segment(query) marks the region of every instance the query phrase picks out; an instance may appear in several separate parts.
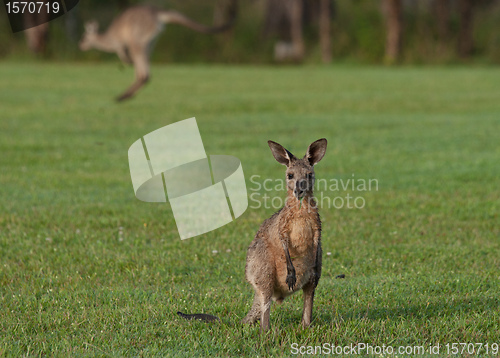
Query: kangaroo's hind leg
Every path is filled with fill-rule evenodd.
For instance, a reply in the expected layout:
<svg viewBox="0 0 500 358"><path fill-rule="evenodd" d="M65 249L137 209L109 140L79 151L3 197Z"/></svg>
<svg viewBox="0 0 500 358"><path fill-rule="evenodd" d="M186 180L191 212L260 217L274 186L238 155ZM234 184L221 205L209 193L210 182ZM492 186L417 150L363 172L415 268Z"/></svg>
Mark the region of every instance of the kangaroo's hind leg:
<svg viewBox="0 0 500 358"><path fill-rule="evenodd" d="M257 285L254 285L255 293L253 304L250 310L246 316L242 321L242 323L247 324L252 324L259 320L260 322L261 331L267 331L270 327L270 310L272 299L272 289L266 289Z"/></svg>
<svg viewBox="0 0 500 358"><path fill-rule="evenodd" d="M302 327L305 328L309 326L311 322L312 319L313 303L315 291L315 287L311 284L307 284L307 285L303 287L303 296L304 300L302 320Z"/></svg>
<svg viewBox="0 0 500 358"><path fill-rule="evenodd" d="M317 286L321 275L322 257L322 252L320 242L317 247L316 256L316 261L310 281L303 287L303 292L304 302L302 320L302 326L305 328L309 326L312 320L313 302L314 298L315 290Z"/></svg>
<svg viewBox="0 0 500 358"><path fill-rule="evenodd" d="M261 315L260 300L257 294L255 294L253 304L250 310L246 316L241 322L245 324L252 324L261 319Z"/></svg>
<svg viewBox="0 0 500 358"><path fill-rule="evenodd" d="M259 298L260 299L261 311L261 318L260 327L262 332L269 330L270 326L270 311L272 299L272 293L270 292L262 292Z"/></svg>
<svg viewBox="0 0 500 358"><path fill-rule="evenodd" d="M253 286L255 293L254 301L252 307L243 322L248 323L255 322L260 319L261 330L264 331L268 330L270 326L270 309L275 281L275 266L274 268L272 257L264 240L257 239L252 242L247 252L246 277L247 281Z"/></svg>
<svg viewBox="0 0 500 358"><path fill-rule="evenodd" d="M146 47L141 45L129 46L129 54L132 60L135 70L135 75L136 79L134 83L122 94L117 98L117 101L121 101L127 99L131 97L142 87L148 82L149 78L149 67L150 69L148 52Z"/></svg>

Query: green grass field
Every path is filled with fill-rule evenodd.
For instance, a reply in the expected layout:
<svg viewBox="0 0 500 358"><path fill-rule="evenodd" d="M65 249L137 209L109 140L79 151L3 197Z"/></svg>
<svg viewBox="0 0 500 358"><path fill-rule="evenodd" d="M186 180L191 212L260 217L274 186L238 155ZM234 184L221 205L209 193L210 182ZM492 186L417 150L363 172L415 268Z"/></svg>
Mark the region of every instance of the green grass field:
<svg viewBox="0 0 500 358"><path fill-rule="evenodd" d="M98 65L44 64L18 64L0 63L0 356L251 356L291 356L294 342L299 346L367 344L374 346L425 346L441 344L440 355L447 355L446 344L461 343L488 343L491 356L493 343L500 343L500 68L478 68L280 67L154 66L150 84L131 101L118 105L111 100L133 81L131 69L122 70L115 64ZM323 273L316 294L313 325L305 331L300 326L302 295L298 294L271 309L271 331L261 336L258 326L243 326L239 323L250 307L254 291L244 280L245 252L261 222L278 208L251 206L238 221L196 238L180 241L169 204L143 203L134 197L128 166L127 150L134 141L159 127L196 116L207 154L231 154L241 159L249 193L258 198L264 194L250 178L277 180L284 177L284 168L273 159L266 140L276 140L297 155L303 155L309 143L324 136L330 141L326 156L316 167L316 178L377 180L378 190L324 190L318 193L328 198L363 197L363 209L335 208L326 202L321 210L323 225ZM176 311L210 313L221 317L221 324L182 321ZM273 191L267 195L284 198L285 193Z"/></svg>

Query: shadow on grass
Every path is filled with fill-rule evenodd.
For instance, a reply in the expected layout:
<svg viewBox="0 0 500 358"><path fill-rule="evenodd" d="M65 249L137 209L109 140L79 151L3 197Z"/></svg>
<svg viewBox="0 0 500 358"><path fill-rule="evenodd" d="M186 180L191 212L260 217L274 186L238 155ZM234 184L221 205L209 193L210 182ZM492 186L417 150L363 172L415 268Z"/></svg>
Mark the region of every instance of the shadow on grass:
<svg viewBox="0 0 500 358"><path fill-rule="evenodd" d="M500 304L500 299L491 297L479 297L477 296L464 299L458 299L421 304L407 304L401 303L391 307L373 307L369 306L364 309L359 309L351 310L347 307L339 307L336 314L317 311L316 321L331 322L335 321L337 317L342 317L343 321L365 319L373 320L396 319L400 318L427 319L438 317L451 317L462 314L479 313L486 312L490 310L497 310Z"/></svg>

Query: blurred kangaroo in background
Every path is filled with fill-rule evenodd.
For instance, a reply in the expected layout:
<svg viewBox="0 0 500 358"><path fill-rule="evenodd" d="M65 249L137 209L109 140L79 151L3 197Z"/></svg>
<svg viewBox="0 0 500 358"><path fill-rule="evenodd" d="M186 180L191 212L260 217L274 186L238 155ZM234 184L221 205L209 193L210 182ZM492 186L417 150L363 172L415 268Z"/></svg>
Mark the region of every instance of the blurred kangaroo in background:
<svg viewBox="0 0 500 358"><path fill-rule="evenodd" d="M120 101L131 97L149 80L150 72L149 58L156 38L162 31L165 24L179 24L201 33L213 34L227 30L232 26L235 16L235 12L226 24L214 27L208 27L191 20L179 12L163 10L152 6L141 5L132 7L126 10L113 21L105 33L98 34L98 23L94 21L85 24L85 32L79 44L80 50L85 51L93 48L104 51L116 53L123 63L134 65L136 81L122 94L116 99Z"/></svg>
<svg viewBox="0 0 500 358"><path fill-rule="evenodd" d="M311 322L315 289L321 276L322 259L321 242L321 222L316 203L313 197L313 191L315 178L314 167L323 157L326 151L327 139L321 139L310 144L304 157L300 160L279 144L272 141L267 142L274 157L278 162L286 166L287 199L284 207L268 219L264 221L248 249L245 274L248 282L253 286L255 293L253 305L247 315L242 322L251 324L259 320L262 332L268 330L270 326L270 309L272 300L280 303L288 296L301 289L303 290L304 300L302 319L302 327L308 327Z"/></svg>

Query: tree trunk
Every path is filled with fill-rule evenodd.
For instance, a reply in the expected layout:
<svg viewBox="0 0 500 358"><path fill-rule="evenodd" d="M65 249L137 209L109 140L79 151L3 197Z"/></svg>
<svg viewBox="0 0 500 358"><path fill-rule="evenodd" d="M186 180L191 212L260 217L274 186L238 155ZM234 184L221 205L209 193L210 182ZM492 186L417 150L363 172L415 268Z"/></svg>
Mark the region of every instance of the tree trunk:
<svg viewBox="0 0 500 358"><path fill-rule="evenodd" d="M263 34L265 36L269 36L272 34L277 34L280 39L284 41L289 41L290 39L289 29L290 27L289 15L287 10L286 5L283 0L266 0L265 20Z"/></svg>
<svg viewBox="0 0 500 358"><path fill-rule="evenodd" d="M322 55L322 61L325 63L329 63L332 61L331 46L331 37L330 30L331 32L330 21L331 13L330 4L330 0L320 0L319 28L320 36L321 51Z"/></svg>
<svg viewBox="0 0 500 358"><path fill-rule="evenodd" d="M74 43L77 43L80 36L81 36L80 31L81 22L80 7L76 7L69 11L65 15L65 25L66 35L68 39Z"/></svg>
<svg viewBox="0 0 500 358"><path fill-rule="evenodd" d="M122 10L123 10L129 7L130 5L129 1L127 0L118 0L118 5L121 11Z"/></svg>
<svg viewBox="0 0 500 358"><path fill-rule="evenodd" d="M30 51L37 54L42 53L45 51L48 39L49 22L49 15L46 11L42 11L39 13L30 13L28 12L24 14L24 25L27 29L24 31L28 47ZM42 23L39 26L33 26L38 23Z"/></svg>
<svg viewBox="0 0 500 358"><path fill-rule="evenodd" d="M238 12L238 0L220 0L216 3L214 11L213 22L215 26L223 25L229 23L234 23Z"/></svg>
<svg viewBox="0 0 500 358"><path fill-rule="evenodd" d="M458 52L459 56L463 58L467 57L471 55L474 49L473 34L473 0L460 0L459 4L460 20L460 25L458 43Z"/></svg>
<svg viewBox="0 0 500 358"><path fill-rule="evenodd" d="M401 4L401 0L384 0L384 4L386 15L386 42L385 59L386 63L391 64L395 63L399 58L401 49L402 33L402 23Z"/></svg>
<svg viewBox="0 0 500 358"><path fill-rule="evenodd" d="M295 60L300 61L303 59L305 50L304 46L303 33L303 22L302 24L303 16L303 4L302 0L289 0L289 6L291 26L290 29L291 38L293 47L294 57Z"/></svg>
<svg viewBox="0 0 500 358"><path fill-rule="evenodd" d="M439 41L441 44L445 44L449 40L450 34L450 0L435 0L435 11L437 23L437 29Z"/></svg>

